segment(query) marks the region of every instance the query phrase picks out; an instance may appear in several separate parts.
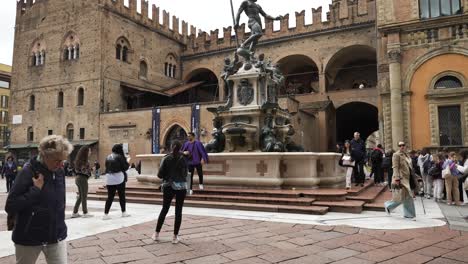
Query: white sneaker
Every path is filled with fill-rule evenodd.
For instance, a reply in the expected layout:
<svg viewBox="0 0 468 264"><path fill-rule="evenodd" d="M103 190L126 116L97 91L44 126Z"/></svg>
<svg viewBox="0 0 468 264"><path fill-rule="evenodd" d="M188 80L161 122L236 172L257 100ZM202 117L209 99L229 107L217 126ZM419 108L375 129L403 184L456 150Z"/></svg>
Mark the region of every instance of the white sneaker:
<svg viewBox="0 0 468 264"><path fill-rule="evenodd" d="M204 190L204 188L203 184L199 184L199 188L200 190Z"/></svg>
<svg viewBox="0 0 468 264"><path fill-rule="evenodd" d="M193 190L189 190L188 193L189 196L193 195Z"/></svg>
<svg viewBox="0 0 468 264"><path fill-rule="evenodd" d="M155 232L152 236L151 238L152 240L157 242L158 240L159 242L159 233L157 233Z"/></svg>
<svg viewBox="0 0 468 264"><path fill-rule="evenodd" d="M179 236L175 236L172 241L172 244L178 244L180 241Z"/></svg>
<svg viewBox="0 0 468 264"><path fill-rule="evenodd" d="M416 217L411 218L405 217L406 220L411 221L416 221Z"/></svg>
<svg viewBox="0 0 468 264"><path fill-rule="evenodd" d="M109 220L112 218L107 214L105 214L102 219L103 220Z"/></svg>
<svg viewBox="0 0 468 264"><path fill-rule="evenodd" d="M389 217L391 214L390 210L386 207L384 207L385 209L385 211Z"/></svg>
<svg viewBox="0 0 468 264"><path fill-rule="evenodd" d="M78 213L73 213L71 216L71 218L78 218L82 216Z"/></svg>
<svg viewBox="0 0 468 264"><path fill-rule="evenodd" d="M81 216L84 218L90 218L94 217L94 216L88 213L84 214Z"/></svg>
<svg viewBox="0 0 468 264"><path fill-rule="evenodd" d="M122 212L122 217L130 217L131 215L126 212Z"/></svg>

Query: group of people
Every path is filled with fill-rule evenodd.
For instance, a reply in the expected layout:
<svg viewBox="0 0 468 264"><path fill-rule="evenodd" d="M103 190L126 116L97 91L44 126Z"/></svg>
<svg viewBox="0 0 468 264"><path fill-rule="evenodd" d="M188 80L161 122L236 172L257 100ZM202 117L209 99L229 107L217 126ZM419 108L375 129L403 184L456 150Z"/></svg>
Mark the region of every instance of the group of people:
<svg viewBox="0 0 468 264"><path fill-rule="evenodd" d="M353 175L354 176L355 186L364 186L365 181L365 177L364 166L366 158L366 148L365 143L360 137L360 133L355 131L353 140L346 140L341 150L342 156L340 160L340 165L347 168L346 171L346 189L348 190L351 188Z"/></svg>
<svg viewBox="0 0 468 264"><path fill-rule="evenodd" d="M65 223L66 194L64 162L73 150L73 146L62 136L52 135L42 139L38 147L38 156L31 159L26 163L21 171L17 173L13 157L9 158L2 170L2 174L9 178L12 174L15 182L7 181L7 186L9 193L4 210L8 213L8 229L13 231L12 238L15 245L16 264L31 264L36 262L40 253L44 253L47 263L52 264L60 264L67 263L67 227ZM172 199L176 197L176 216L172 243L176 244L180 241L178 236L182 220L182 209L186 195L192 193L192 182L194 170L197 170L200 180L199 188L203 191L203 164L208 162L208 156L202 144L195 139L195 133L189 133L189 140L183 144L178 141L172 142L171 153L165 156L161 163L158 177L162 179L163 203L154 235L152 237L154 241L158 241L160 232L171 204ZM109 214L116 192L118 193L122 217L129 217L126 208L125 188L128 177L127 173L130 160L124 153L122 144L115 144L112 149L112 153L107 156L105 163L106 185L109 194L105 204L103 220L111 219ZM89 161L91 150L88 146L84 146L79 149L73 164L76 175L75 182L78 188L78 196L73 211L72 218L83 217L87 218L92 217L87 208L88 180L92 175L92 166ZM81 205L83 215L78 214Z"/></svg>

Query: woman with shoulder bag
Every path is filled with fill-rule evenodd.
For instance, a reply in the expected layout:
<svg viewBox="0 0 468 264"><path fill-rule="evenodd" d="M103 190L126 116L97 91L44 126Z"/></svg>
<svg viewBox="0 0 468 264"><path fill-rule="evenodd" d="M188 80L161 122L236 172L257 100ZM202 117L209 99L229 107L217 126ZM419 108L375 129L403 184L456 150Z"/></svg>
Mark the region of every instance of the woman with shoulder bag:
<svg viewBox="0 0 468 264"><path fill-rule="evenodd" d="M88 180L91 176L91 167L89 162L89 158L91 154L91 149L87 146L82 146L78 152L74 162L74 166L76 171L76 177L75 182L78 188L79 193L75 205L72 216L72 218L82 217L86 218L93 217L88 212L87 206L88 184ZM78 214L80 204L82 204L83 215Z"/></svg>
<svg viewBox="0 0 468 264"><path fill-rule="evenodd" d="M351 184L353 171L355 164L355 154L354 154L349 140L346 140L344 145L343 147L342 154L341 158L339 162L339 165L346 168L346 188L348 191L351 187Z"/></svg>
<svg viewBox="0 0 468 264"><path fill-rule="evenodd" d="M458 171L457 158L457 154L454 152L450 152L448 159L444 163L443 167L442 176L445 180L445 184L447 195L447 205L461 205L460 200L460 193L458 187L458 176L462 174Z"/></svg>
<svg viewBox="0 0 468 264"><path fill-rule="evenodd" d="M182 211L184 202L187 192L187 184L186 182L188 170L188 166L185 158L180 151L181 151L182 145L179 141L174 141L171 146L172 152L163 158L158 174L158 177L163 180L162 188L163 194L163 205L158 220L155 232L151 238L155 241L159 241L159 235L170 207L173 198L176 197L176 205L175 215L174 234L172 242L174 244L179 243L179 232L182 221Z"/></svg>

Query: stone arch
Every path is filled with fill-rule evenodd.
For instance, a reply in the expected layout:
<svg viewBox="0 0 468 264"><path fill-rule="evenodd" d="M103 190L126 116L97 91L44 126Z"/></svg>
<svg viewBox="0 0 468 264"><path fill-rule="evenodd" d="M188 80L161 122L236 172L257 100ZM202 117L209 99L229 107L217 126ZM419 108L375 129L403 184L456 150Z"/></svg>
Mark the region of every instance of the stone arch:
<svg viewBox="0 0 468 264"><path fill-rule="evenodd" d="M450 92L442 89L432 89L437 77L445 76L448 73L457 73L458 76L468 76L468 69L466 66L468 62L468 53L466 49L456 49L463 52L446 52L453 49L440 49L422 56L407 70L412 75L406 77L410 80L405 80L406 90L412 95L409 99L409 104L410 118L408 124L411 131L411 140L413 148L421 148L429 146L436 146L440 144L439 132L439 111L441 107L452 106L460 106L460 112L462 120L465 114L464 107L465 103L462 96L453 96L444 98L445 92ZM461 128L463 132L466 128L462 121Z"/></svg>
<svg viewBox="0 0 468 264"><path fill-rule="evenodd" d="M367 45L353 45L344 48L332 55L325 67L325 74L326 90L331 91L375 87L377 86L377 54L375 48Z"/></svg>
<svg viewBox="0 0 468 264"><path fill-rule="evenodd" d="M178 64L178 56L173 53L168 53L165 59L164 68L164 72L165 76L172 78L176 78L177 74Z"/></svg>
<svg viewBox="0 0 468 264"><path fill-rule="evenodd" d="M122 36L118 38L115 45L116 51L116 59L125 62L129 62L129 54L131 50L131 46L130 42L126 37Z"/></svg>
<svg viewBox="0 0 468 264"><path fill-rule="evenodd" d="M378 108L374 105L362 102L355 101L347 103L341 106L336 109L336 137L338 142L343 142L348 139L352 139L354 132L360 132L362 140L365 140L372 134L379 129Z"/></svg>
<svg viewBox="0 0 468 264"><path fill-rule="evenodd" d="M148 65L149 65L144 58L140 60L139 71L139 78L143 79L147 79L148 77L148 69L149 71Z"/></svg>
<svg viewBox="0 0 468 264"><path fill-rule="evenodd" d="M83 106L85 102L85 88L82 86L78 86L76 89L76 105L79 106Z"/></svg>
<svg viewBox="0 0 468 264"><path fill-rule="evenodd" d="M68 123L66 127L66 132L65 130L66 134L65 132L66 137L69 141L73 141L74 139L74 125L72 123Z"/></svg>
<svg viewBox="0 0 468 264"><path fill-rule="evenodd" d="M182 141L182 144L185 140L189 131L189 130L178 123L173 123L165 130L162 142L163 143L161 147L166 149L166 151L168 151L170 147L171 141L177 139Z"/></svg>
<svg viewBox="0 0 468 264"><path fill-rule="evenodd" d="M442 78L451 77L459 83L457 88L468 87L467 81L465 76L463 74L456 71L444 71L434 77L431 82L429 86L429 89L436 89L436 85Z"/></svg>
<svg viewBox="0 0 468 264"><path fill-rule="evenodd" d="M47 49L46 41L44 40L42 36L41 36L34 41L31 46L31 52L30 50L31 58L30 56L31 65L34 66L40 66L45 64Z"/></svg>
<svg viewBox="0 0 468 264"><path fill-rule="evenodd" d="M197 83L197 85L190 89L176 96L176 100L178 103L181 102L186 104L190 103L213 102L218 100L219 94L219 81L218 77L214 72L207 68L199 68L190 72L186 75L185 80L188 83Z"/></svg>
<svg viewBox="0 0 468 264"><path fill-rule="evenodd" d="M426 62L437 56L441 55L450 54L458 54L468 56L468 49L459 47L451 47L449 48L445 47L435 49L417 58L408 68L403 76L404 80L403 81L403 90L409 92L411 88L411 82L416 71Z"/></svg>
<svg viewBox="0 0 468 264"><path fill-rule="evenodd" d="M299 54L293 54L282 58L278 60L277 64L284 75L286 79L284 87L279 91L280 95L291 94L306 94L319 91L319 70L316 62L307 55Z"/></svg>

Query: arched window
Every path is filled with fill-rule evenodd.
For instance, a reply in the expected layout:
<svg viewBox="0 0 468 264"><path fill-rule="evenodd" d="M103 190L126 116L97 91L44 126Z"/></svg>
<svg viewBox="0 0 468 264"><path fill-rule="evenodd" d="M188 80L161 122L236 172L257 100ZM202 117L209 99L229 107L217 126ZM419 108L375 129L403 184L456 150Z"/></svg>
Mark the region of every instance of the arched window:
<svg viewBox="0 0 468 264"><path fill-rule="evenodd" d="M130 45L127 39L123 37L122 37L118 39L116 45L116 59L125 62L129 62Z"/></svg>
<svg viewBox="0 0 468 264"><path fill-rule="evenodd" d="M31 53L32 66L41 66L45 64L46 52L46 47L43 41L37 40L33 45Z"/></svg>
<svg viewBox="0 0 468 264"><path fill-rule="evenodd" d="M57 107L59 108L63 108L64 96L63 92L61 90L58 94L57 103Z"/></svg>
<svg viewBox="0 0 468 264"><path fill-rule="evenodd" d="M84 90L83 88L79 88L77 94L77 106L83 106L84 104Z"/></svg>
<svg viewBox="0 0 468 264"><path fill-rule="evenodd" d="M35 95L31 95L29 99L30 99L29 102L29 111L35 111Z"/></svg>
<svg viewBox="0 0 468 264"><path fill-rule="evenodd" d="M164 72L165 76L172 78L175 78L176 76L176 69L177 61L175 55L171 54L170 54L168 55L167 55L165 64L164 65Z"/></svg>
<svg viewBox="0 0 468 264"><path fill-rule="evenodd" d="M139 77L142 78L147 78L148 71L148 67L145 61L141 61L140 64L140 68Z"/></svg>
<svg viewBox="0 0 468 264"><path fill-rule="evenodd" d="M80 50L79 52L80 43L79 39L75 33L71 32L69 33L68 33L63 44L64 55L63 59L66 60L72 61L73 60L77 60L80 56Z"/></svg>
<svg viewBox="0 0 468 264"><path fill-rule="evenodd" d="M434 86L435 89L442 89L459 88L463 87L463 84L462 83L457 77L453 76L444 76L437 80Z"/></svg>
<svg viewBox="0 0 468 264"><path fill-rule="evenodd" d="M66 132L67 138L69 141L73 141L74 135L74 128L72 124L68 124L66 128Z"/></svg>
<svg viewBox="0 0 468 264"><path fill-rule="evenodd" d="M34 134L33 127L28 127L27 132L27 141L30 142L34 141Z"/></svg>

